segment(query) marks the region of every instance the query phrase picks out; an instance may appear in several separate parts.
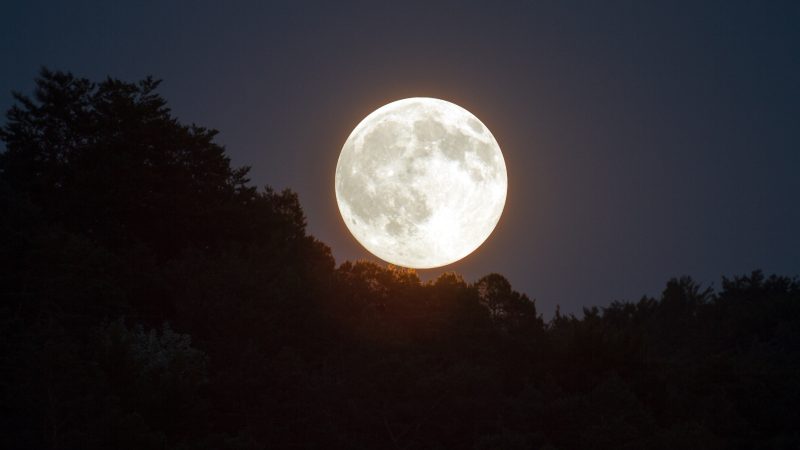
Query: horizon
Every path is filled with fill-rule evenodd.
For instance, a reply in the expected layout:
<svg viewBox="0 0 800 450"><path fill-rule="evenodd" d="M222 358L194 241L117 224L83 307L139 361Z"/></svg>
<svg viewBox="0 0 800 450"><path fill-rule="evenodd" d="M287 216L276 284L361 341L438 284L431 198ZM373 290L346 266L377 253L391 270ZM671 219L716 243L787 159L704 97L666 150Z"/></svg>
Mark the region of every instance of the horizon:
<svg viewBox="0 0 800 450"><path fill-rule="evenodd" d="M583 4L482 6L469 3L451 9L448 1L427 7L412 2L393 13L378 7L271 5L161 5L137 8L92 2L70 5L44 2L3 6L0 48L17 61L0 75L0 110L11 106L11 89L27 94L41 65L94 79L110 76L131 82L149 75L165 80L160 89L179 119L220 130L216 141L226 146L235 166L250 165L253 184L294 189L301 197L311 233L330 245L338 262L371 256L347 233L336 207L333 189L334 165L347 135L360 120L376 108L398 98L428 96L454 102L475 114L493 132L503 151L509 171L508 201L497 228L477 252L441 271L458 271L473 280L489 272L503 273L550 317L558 303L565 312L580 312L582 307L659 294L667 278L688 275L706 284L717 284L721 275L754 271L800 275L800 244L792 235L800 227L798 135L792 119L799 114L800 92L795 81L799 70L800 32L794 24L800 15L797 4L733 2L701 5L624 3L613 7ZM415 36L403 37L405 29L416 29Z"/></svg>
<svg viewBox="0 0 800 450"><path fill-rule="evenodd" d="M71 4L35 1L0 5L0 49L10 62L0 76L0 257L0 401L3 411L2 449L249 450L302 448L503 450L800 448L800 130L800 2L530 2L276 3L149 2L125 5L90 0ZM441 101L389 102L423 96Z"/></svg>

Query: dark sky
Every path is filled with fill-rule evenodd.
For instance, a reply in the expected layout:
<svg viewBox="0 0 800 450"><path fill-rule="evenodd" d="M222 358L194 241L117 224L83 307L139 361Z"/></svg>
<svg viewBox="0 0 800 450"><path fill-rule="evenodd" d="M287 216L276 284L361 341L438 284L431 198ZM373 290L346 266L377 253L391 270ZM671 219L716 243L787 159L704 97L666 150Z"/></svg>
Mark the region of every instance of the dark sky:
<svg viewBox="0 0 800 450"><path fill-rule="evenodd" d="M55 2L15 1L0 5L0 110L9 108L12 88L30 94L37 71L43 65L95 79L108 75L132 81L151 74L164 80L161 91L181 120L216 128L235 165L251 165L253 182L298 191L313 234L331 246L338 262L368 256L346 230L334 201L333 178L339 151L349 133L364 116L385 103L409 96L431 96L455 102L474 113L489 127L502 147L509 173L509 195L504 214L493 234L476 253L453 265L422 273L427 278L452 269L471 281L491 271L505 275L515 287L533 297L548 318L559 303L564 311L659 293L669 277L687 274L718 286L719 277L759 269L791 276L800 272L800 2L498 2L288 2L284 3L186 2Z"/></svg>

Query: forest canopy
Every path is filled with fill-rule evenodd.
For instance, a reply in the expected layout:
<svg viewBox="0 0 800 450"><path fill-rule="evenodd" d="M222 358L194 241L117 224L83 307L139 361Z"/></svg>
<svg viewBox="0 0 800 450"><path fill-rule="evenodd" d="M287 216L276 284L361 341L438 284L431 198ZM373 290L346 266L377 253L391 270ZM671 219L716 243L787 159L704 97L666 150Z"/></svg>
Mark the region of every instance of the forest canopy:
<svg viewBox="0 0 800 450"><path fill-rule="evenodd" d="M3 412L2 448L237 449L286 448L441 449L706 448L798 448L800 437L800 282L795 278L754 272L722 279L719 290L704 287L688 277L670 278L660 296L584 309L582 316L557 314L548 322L537 312L535 300L516 291L501 274L491 273L472 283L450 272L423 283L414 271L360 260L336 265L329 248L309 234L297 194L252 186L247 167L233 167L213 129L178 122L152 77L133 83L110 78L95 82L64 72L42 69L31 97L18 93L0 133L5 148L0 155L0 406ZM603 303L607 299L586 299L587 304Z"/></svg>

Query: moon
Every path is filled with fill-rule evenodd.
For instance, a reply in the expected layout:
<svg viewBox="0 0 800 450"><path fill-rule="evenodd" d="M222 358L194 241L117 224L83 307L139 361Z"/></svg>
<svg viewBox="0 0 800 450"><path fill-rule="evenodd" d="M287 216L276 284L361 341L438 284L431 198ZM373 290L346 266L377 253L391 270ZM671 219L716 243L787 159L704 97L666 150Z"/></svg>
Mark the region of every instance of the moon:
<svg viewBox="0 0 800 450"><path fill-rule="evenodd" d="M487 239L499 221L507 197L507 174L505 162L498 143L487 127L477 117L458 105L436 98L416 97L392 102L372 112L358 124L346 140L339 157L335 175L335 189L338 206L345 224L357 241L375 256L394 265L419 269L440 267L458 261L473 252Z"/></svg>

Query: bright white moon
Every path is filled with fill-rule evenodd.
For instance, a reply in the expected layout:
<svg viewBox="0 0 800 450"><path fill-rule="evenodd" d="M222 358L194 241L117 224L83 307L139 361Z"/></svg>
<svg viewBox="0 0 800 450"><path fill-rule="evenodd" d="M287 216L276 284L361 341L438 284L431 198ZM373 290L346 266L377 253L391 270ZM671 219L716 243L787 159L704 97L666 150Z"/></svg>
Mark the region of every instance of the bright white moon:
<svg viewBox="0 0 800 450"><path fill-rule="evenodd" d="M418 97L399 100L377 109L357 125L343 146L336 169L335 184L337 202L345 223L356 239L371 253L392 264L413 268L431 268L450 264L470 254L488 238L501 216L507 193L507 171L499 145L487 127L470 112L452 103L438 99Z"/></svg>

